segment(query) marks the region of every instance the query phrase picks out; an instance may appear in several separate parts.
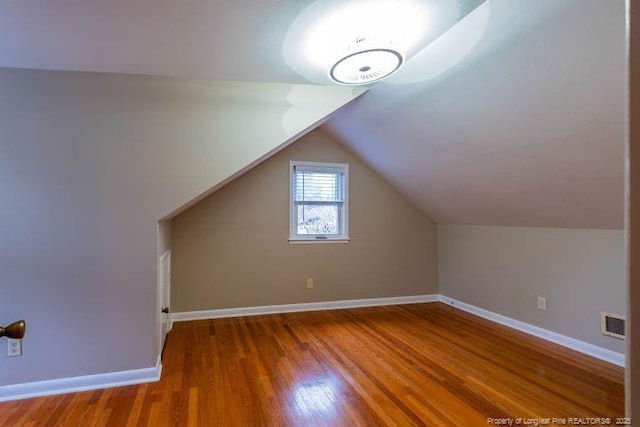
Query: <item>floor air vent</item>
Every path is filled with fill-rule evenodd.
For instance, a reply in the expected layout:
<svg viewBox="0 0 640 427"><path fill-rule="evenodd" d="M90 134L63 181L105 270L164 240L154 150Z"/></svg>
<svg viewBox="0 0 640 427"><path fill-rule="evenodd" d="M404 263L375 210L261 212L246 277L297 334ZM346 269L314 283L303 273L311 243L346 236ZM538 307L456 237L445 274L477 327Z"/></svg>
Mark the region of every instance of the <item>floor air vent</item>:
<svg viewBox="0 0 640 427"><path fill-rule="evenodd" d="M601 312L601 322L602 334L618 338L625 339L625 320L624 316L605 312Z"/></svg>

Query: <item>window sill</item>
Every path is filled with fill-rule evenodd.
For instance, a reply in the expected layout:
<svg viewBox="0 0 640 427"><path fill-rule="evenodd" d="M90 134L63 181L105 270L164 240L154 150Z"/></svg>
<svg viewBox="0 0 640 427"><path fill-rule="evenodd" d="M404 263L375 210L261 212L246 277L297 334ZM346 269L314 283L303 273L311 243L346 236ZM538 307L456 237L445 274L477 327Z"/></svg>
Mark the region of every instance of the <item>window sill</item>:
<svg viewBox="0 0 640 427"><path fill-rule="evenodd" d="M351 238L339 238L317 239L291 238L289 238L288 241L289 244L301 244L305 245L310 244L310 245L317 244L345 244L350 242Z"/></svg>

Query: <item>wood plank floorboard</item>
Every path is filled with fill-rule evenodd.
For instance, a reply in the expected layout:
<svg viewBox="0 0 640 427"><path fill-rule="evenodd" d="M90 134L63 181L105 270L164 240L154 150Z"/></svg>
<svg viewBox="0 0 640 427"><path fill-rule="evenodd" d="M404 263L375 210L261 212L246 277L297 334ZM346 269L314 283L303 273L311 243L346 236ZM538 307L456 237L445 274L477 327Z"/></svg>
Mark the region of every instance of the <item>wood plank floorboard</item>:
<svg viewBox="0 0 640 427"><path fill-rule="evenodd" d="M378 307L245 317L176 323L168 338L164 355L162 380L154 383L0 403L0 426L12 426L392 426L492 426L488 419L523 419L523 425L548 421L549 425L572 418L611 418L611 424L624 413L623 369L438 303Z"/></svg>

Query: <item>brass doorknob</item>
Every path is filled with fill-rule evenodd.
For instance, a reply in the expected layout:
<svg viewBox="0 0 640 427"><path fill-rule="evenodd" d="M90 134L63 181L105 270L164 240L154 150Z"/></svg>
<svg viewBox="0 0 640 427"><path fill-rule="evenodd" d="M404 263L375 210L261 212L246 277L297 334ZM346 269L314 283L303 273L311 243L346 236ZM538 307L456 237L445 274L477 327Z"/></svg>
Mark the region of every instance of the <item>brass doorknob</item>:
<svg viewBox="0 0 640 427"><path fill-rule="evenodd" d="M0 337L5 336L12 339L21 339L24 337L26 329L26 324L24 320L20 320L12 323L6 327L0 327Z"/></svg>

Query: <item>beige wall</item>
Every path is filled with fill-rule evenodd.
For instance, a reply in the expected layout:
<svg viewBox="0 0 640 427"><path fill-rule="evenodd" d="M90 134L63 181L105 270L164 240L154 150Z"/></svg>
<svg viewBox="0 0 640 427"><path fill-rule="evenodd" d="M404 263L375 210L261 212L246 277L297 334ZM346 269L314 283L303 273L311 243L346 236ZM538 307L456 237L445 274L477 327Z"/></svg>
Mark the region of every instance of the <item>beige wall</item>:
<svg viewBox="0 0 640 427"><path fill-rule="evenodd" d="M416 295L437 293L436 228L433 222L355 157L321 131L316 130L285 150L173 219L172 275L172 311L177 312L294 303ZM349 228L352 241L347 244L292 245L288 243L289 221L289 160L349 163ZM312 277L315 281L314 289L306 290L306 279Z"/></svg>
<svg viewBox="0 0 640 427"><path fill-rule="evenodd" d="M438 225L439 282L440 293L487 310L611 350L625 353L625 341L601 335L600 330L600 311L626 314L624 232L620 230L547 229L541 228L450 225ZM537 309L537 296L547 296L548 311L542 311Z"/></svg>

